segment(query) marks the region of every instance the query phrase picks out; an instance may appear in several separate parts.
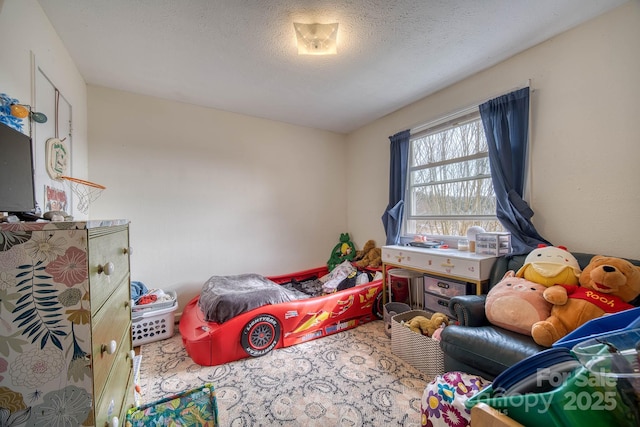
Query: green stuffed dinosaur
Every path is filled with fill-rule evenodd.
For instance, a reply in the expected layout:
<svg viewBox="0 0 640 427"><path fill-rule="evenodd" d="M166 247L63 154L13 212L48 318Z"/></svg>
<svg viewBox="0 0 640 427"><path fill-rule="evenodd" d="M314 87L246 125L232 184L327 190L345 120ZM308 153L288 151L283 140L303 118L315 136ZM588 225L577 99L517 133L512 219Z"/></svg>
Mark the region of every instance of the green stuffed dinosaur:
<svg viewBox="0 0 640 427"><path fill-rule="evenodd" d="M355 258L356 252L354 244L350 241L350 237L348 233L342 233L340 236L340 242L333 249L330 257L327 263L328 268L330 272L338 265L343 262L348 260L350 261Z"/></svg>

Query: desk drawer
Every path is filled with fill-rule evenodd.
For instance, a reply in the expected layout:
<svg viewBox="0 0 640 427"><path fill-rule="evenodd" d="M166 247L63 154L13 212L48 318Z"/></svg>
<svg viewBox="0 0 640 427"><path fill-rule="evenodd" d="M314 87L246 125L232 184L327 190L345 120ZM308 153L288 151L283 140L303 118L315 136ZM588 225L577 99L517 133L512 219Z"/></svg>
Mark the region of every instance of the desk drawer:
<svg viewBox="0 0 640 427"><path fill-rule="evenodd" d="M382 249L382 262L390 264L400 267L409 267L421 271L450 276L462 279L468 279L475 282L483 281L488 279L492 265L495 261L496 257L478 255L473 253L465 252L449 249L429 249L399 246L384 246Z"/></svg>
<svg viewBox="0 0 640 427"><path fill-rule="evenodd" d="M456 296L476 293L475 292L475 285L465 282L436 276L424 275L424 291L436 295L443 296L449 298Z"/></svg>
<svg viewBox="0 0 640 427"><path fill-rule="evenodd" d="M455 319L454 318L449 311L449 298L441 295L433 294L429 292L424 292L424 310L435 312L440 312L446 315L451 319Z"/></svg>

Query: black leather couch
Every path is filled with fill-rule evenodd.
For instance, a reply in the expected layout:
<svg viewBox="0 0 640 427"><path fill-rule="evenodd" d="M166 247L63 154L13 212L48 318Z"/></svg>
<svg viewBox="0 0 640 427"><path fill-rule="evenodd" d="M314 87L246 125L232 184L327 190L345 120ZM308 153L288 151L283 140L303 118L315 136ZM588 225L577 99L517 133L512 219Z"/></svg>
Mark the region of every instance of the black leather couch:
<svg viewBox="0 0 640 427"><path fill-rule="evenodd" d="M484 304L486 295L466 295L454 297L450 300L449 311L459 320L459 325L452 325L445 328L442 333L440 346L444 354L445 372L458 371L479 375L489 380L493 380L500 373L525 358L545 349L535 343L531 337L504 329L490 324L486 318ZM498 258L491 271L489 282L489 289L500 281L506 272L510 270L517 271L524 263L526 255L509 255ZM582 269L589 263L594 254L578 253L572 252ZM640 307L640 298L636 298L632 303ZM640 265L640 260L629 259L634 265Z"/></svg>

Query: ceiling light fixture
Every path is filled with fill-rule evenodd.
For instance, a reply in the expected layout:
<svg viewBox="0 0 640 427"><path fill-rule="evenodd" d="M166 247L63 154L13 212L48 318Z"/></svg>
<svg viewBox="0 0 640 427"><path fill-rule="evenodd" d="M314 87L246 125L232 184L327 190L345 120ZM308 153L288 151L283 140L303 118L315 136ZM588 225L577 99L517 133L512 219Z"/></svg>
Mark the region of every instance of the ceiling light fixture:
<svg viewBox="0 0 640 427"><path fill-rule="evenodd" d="M324 55L337 54L337 39L338 23L326 24L317 24L319 23L310 24L294 23L294 27L296 35L299 55Z"/></svg>

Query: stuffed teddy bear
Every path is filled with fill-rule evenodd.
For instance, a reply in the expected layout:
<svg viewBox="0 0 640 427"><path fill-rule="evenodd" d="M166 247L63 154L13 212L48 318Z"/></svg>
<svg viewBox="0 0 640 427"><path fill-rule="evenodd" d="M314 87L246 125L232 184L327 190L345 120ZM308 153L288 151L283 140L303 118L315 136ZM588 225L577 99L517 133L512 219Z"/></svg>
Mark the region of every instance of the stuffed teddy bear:
<svg viewBox="0 0 640 427"><path fill-rule="evenodd" d="M580 267L576 258L563 246L554 247L541 244L527 255L524 265L520 268L516 274L517 277L522 277L530 281L541 284L548 287L557 284L562 284L577 285L580 272Z"/></svg>
<svg viewBox="0 0 640 427"><path fill-rule="evenodd" d="M356 262L356 266L362 268L367 267L374 268L378 268L382 263L381 252L381 248L376 247L375 241L371 240L368 240L361 251L357 251L354 259Z"/></svg>
<svg viewBox="0 0 640 427"><path fill-rule="evenodd" d="M516 277L514 270L506 271L501 281L490 289L485 299L485 314L490 323L505 329L531 336L531 330L534 323L546 319L550 316L552 304L544 299L543 294L546 288L544 285L530 281L524 278Z"/></svg>
<svg viewBox="0 0 640 427"><path fill-rule="evenodd" d="M445 325L449 325L449 319L444 313L436 312L429 318L421 315L415 316L409 320L403 323L404 325L413 331L417 333L431 337L436 330L444 323Z"/></svg>
<svg viewBox="0 0 640 427"><path fill-rule="evenodd" d="M535 323L532 328L532 334L534 341L540 345L548 347L580 326L590 320L602 316L606 313L616 313L633 307L629 302L635 299L640 293L640 268L623 259L596 255L584 269L579 278L580 286L572 286L558 285L547 288L543 295L545 299L553 304L550 315L546 320Z"/></svg>
<svg viewBox="0 0 640 427"><path fill-rule="evenodd" d="M328 270L331 271L338 265L345 261L349 261L353 260L356 254L355 247L351 241L348 233L341 233L340 237L339 242L333 249L330 257L327 263Z"/></svg>

